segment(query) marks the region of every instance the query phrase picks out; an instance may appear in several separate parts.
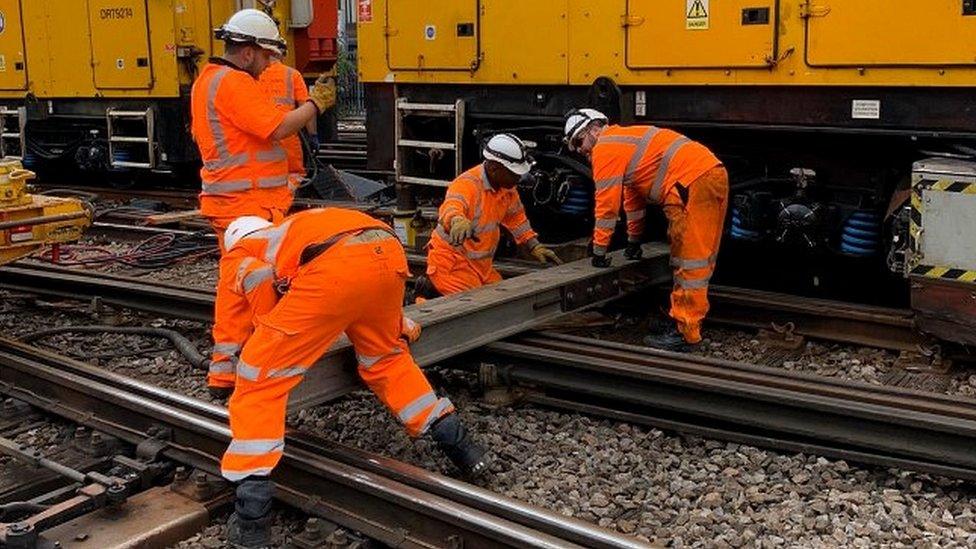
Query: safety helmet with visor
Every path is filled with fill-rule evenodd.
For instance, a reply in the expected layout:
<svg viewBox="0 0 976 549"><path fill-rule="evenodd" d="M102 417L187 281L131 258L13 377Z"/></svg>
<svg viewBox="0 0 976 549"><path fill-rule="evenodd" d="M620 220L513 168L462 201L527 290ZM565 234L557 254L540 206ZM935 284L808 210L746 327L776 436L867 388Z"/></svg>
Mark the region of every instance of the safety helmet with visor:
<svg viewBox="0 0 976 549"><path fill-rule="evenodd" d="M564 141L571 151L578 151L585 131L589 128L592 123L597 121L607 123L609 118L598 110L587 108L572 110L566 117L564 129Z"/></svg>
<svg viewBox="0 0 976 549"><path fill-rule="evenodd" d="M484 159L497 162L516 175L522 176L528 173L532 167L533 161L527 152L527 148L523 141L514 135L505 133L493 135L486 143L482 150Z"/></svg>
<svg viewBox="0 0 976 549"><path fill-rule="evenodd" d="M249 43L270 51L279 58L284 56L287 51L287 45L280 33L277 25L271 17L262 11L254 9L243 9L231 16L226 23L214 31L215 38L222 41L241 43Z"/></svg>

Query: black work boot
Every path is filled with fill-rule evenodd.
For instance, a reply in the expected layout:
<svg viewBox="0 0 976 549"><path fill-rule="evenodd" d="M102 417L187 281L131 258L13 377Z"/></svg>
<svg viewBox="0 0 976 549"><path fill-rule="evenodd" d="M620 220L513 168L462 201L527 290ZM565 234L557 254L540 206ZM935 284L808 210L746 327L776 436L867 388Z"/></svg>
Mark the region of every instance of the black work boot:
<svg viewBox="0 0 976 549"><path fill-rule="evenodd" d="M230 517L227 524L227 540L233 547L256 548L271 546L271 516L270 511L273 494L273 484L267 477L257 479L246 479L238 484L236 491L235 511Z"/></svg>
<svg viewBox="0 0 976 549"><path fill-rule="evenodd" d="M646 336L643 340L644 346L652 347L667 351L687 353L692 352L697 346L697 344L688 343L680 333L673 327L671 329L660 334Z"/></svg>
<svg viewBox="0 0 976 549"><path fill-rule="evenodd" d="M477 476L487 470L488 462L485 450L475 443L472 439L456 413L451 413L442 417L432 424L429 430L430 437L437 443L439 447L459 470L464 474L471 477Z"/></svg>

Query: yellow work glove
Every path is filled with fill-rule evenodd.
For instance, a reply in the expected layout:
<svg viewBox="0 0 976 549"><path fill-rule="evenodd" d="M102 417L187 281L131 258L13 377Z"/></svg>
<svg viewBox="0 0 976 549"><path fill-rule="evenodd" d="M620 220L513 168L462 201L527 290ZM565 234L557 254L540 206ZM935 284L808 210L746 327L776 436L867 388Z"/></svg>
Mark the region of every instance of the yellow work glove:
<svg viewBox="0 0 976 549"><path fill-rule="evenodd" d="M461 245L464 241L464 240L472 237L474 233L474 229L471 221L461 215L458 215L451 220L449 233L451 244L455 246Z"/></svg>
<svg viewBox="0 0 976 549"><path fill-rule="evenodd" d="M401 334L409 343L414 343L420 338L422 329L420 324L405 316L404 316L402 321Z"/></svg>
<svg viewBox="0 0 976 549"><path fill-rule="evenodd" d="M336 84L335 79L330 75L322 74L315 82L309 92L309 99L316 107L320 115L327 110L333 108L336 102Z"/></svg>
<svg viewBox="0 0 976 549"><path fill-rule="evenodd" d="M551 250L544 245L538 244L530 250L530 254L541 263L551 262L558 265L563 264L563 261L558 257L556 253Z"/></svg>

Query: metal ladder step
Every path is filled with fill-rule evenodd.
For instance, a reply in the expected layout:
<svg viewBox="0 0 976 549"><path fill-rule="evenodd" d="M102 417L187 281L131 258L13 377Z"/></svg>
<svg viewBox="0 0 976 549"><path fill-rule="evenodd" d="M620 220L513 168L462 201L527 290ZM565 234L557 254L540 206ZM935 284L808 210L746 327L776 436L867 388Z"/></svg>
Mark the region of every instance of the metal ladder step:
<svg viewBox="0 0 976 549"><path fill-rule="evenodd" d="M0 156L16 159L23 160L26 153L26 124L27 120L26 107L12 108L4 106L0 108ZM17 123L15 128L8 126L8 120L13 120ZM16 142L15 146L10 142ZM10 154L14 152L17 154Z"/></svg>
<svg viewBox="0 0 976 549"><path fill-rule="evenodd" d="M109 107L106 111L106 118L109 148L109 163L112 168L129 168L152 169L156 168L156 144L154 140L154 129L155 115L151 107L143 111L129 110L117 110ZM120 129L115 122L120 120L139 121L144 122L144 133L133 135L120 134ZM122 150L129 151L137 151L145 147L146 162L123 159L117 159L117 152ZM138 131L129 126L128 132Z"/></svg>
<svg viewBox="0 0 976 549"><path fill-rule="evenodd" d="M411 102L405 98L399 98L396 102L395 139L395 179L398 183L446 188L451 182L431 176L430 170L423 173L409 173L409 155L413 155L417 149L425 149L433 151L453 151L453 177L459 175L462 170L461 145L464 133L465 113L465 104L462 99L449 104ZM413 121L424 118L443 119L454 118L454 129L453 142L444 140L416 139L404 136L406 127L404 120L408 118ZM442 155L447 159L448 155Z"/></svg>

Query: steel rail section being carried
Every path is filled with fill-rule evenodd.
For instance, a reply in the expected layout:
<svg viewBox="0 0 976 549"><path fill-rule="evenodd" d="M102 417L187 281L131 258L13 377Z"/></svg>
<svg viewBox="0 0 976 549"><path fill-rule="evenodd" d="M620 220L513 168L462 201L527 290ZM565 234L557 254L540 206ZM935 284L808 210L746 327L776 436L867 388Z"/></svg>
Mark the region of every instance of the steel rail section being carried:
<svg viewBox="0 0 976 549"><path fill-rule="evenodd" d="M273 477L279 487L280 500L312 514L319 515L391 546L423 548L442 547L556 547L634 548L647 546L636 539L504 497L484 489L382 457L297 432L288 435L283 457ZM230 438L225 409L19 343L0 339L0 393L47 411L161 453L171 459L219 475L219 460ZM154 439L145 433L165 433Z"/></svg>
<svg viewBox="0 0 976 549"><path fill-rule="evenodd" d="M627 261L621 251L610 254L614 262L612 267L603 269L592 267L589 258L511 278L485 287L407 307L404 312L423 326L424 336L410 348L418 364L427 366L523 331L567 313L616 299L627 293L670 280L668 246L661 244L645 244L643 260ZM212 314L214 296L209 292L103 274L90 274L63 268L6 266L0 269L0 286L25 291L41 287L41 291L67 297L86 298L99 295L105 301L133 307L208 320ZM293 410L320 404L362 387L356 371L355 354L347 340L343 337L306 375L305 379L290 396L289 408Z"/></svg>
<svg viewBox="0 0 976 549"><path fill-rule="evenodd" d="M531 334L485 347L497 367L496 377L529 387L526 398L544 404L557 405L672 430L754 445L915 470L972 480L976 479L976 401L899 388L862 383L728 361L557 334ZM545 395L533 395L530 387L544 388Z"/></svg>

